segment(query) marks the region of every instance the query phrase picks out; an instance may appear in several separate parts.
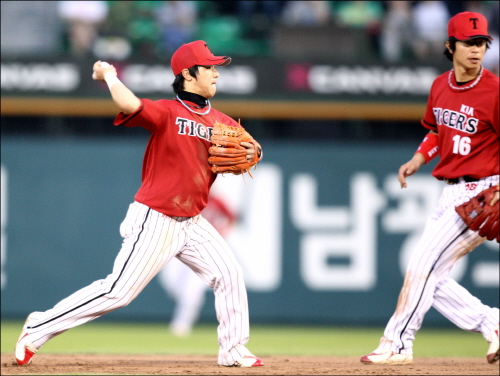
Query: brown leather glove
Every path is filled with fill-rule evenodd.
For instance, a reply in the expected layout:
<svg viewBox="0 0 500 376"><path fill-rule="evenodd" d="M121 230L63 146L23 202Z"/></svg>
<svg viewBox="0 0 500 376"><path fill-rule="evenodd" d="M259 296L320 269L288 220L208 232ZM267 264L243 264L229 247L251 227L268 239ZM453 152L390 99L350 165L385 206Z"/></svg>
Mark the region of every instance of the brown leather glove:
<svg viewBox="0 0 500 376"><path fill-rule="evenodd" d="M497 201L495 205L491 206L490 203L498 189L497 184L483 191L468 201L456 207L455 210L472 231L477 231L481 237L485 237L489 240L497 239L495 240L500 243L499 213L500 209L500 201Z"/></svg>
<svg viewBox="0 0 500 376"><path fill-rule="evenodd" d="M262 156L262 149L259 143L255 141L251 135L242 127L236 127L230 126L217 122L214 126L210 140L212 145L209 149L210 156L208 161L212 166L211 170L215 173L231 173L238 175L248 172L251 177L249 170L260 161ZM240 142L254 143L255 151L254 158L250 161L247 160L247 149Z"/></svg>

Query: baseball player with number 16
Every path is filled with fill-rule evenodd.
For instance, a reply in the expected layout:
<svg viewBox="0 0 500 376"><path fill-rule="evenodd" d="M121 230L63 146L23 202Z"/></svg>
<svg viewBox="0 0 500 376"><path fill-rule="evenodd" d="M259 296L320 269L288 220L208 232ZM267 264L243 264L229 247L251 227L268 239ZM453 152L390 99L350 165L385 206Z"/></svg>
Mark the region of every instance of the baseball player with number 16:
<svg viewBox="0 0 500 376"><path fill-rule="evenodd" d="M407 187L406 178L416 173L420 167L439 154L440 160L432 172L433 177L446 182L437 208L427 222L422 236L409 262L395 312L389 321L377 349L361 358L361 362L368 364L405 364L413 361L412 348L415 335L421 326L424 316L431 306L460 328L472 332L481 333L489 344L486 357L489 363L497 363L499 355L499 309L485 305L449 276L450 271L459 259L473 250L487 239L499 241L498 213L499 209L499 153L500 149L499 104L499 78L482 67L481 63L492 38L488 35L487 19L481 14L473 12L462 12L449 19L445 54L453 63L453 69L437 77L433 83L422 125L430 131L411 160L400 167L398 177L402 188ZM467 206L469 202L476 203L477 216L471 220L467 217ZM475 220L482 223L470 225Z"/></svg>
<svg viewBox="0 0 500 376"><path fill-rule="evenodd" d="M238 154L238 164L231 163L231 158L224 158L222 169L237 174L246 172L262 158L261 147L237 122L211 107L209 99L215 95L219 74L216 67L230 64L231 57L214 56L204 41L195 41L181 46L172 56L171 64L175 79L172 85L177 96L171 100L159 100L139 99L119 80L114 66L99 61L94 64L93 78L107 83L113 100L120 111L113 124L131 127L141 126L151 132L143 160L142 183L120 227L123 243L115 260L112 273L74 293L45 312L33 312L28 316L16 346L15 353L17 365L28 365L36 353L47 341L69 329L85 323L129 304L174 256L192 269L214 292L218 326L219 355L218 364L224 366L248 367L263 366L262 360L253 355L245 346L249 339L249 316L247 296L241 268L222 236L200 213L207 204L209 191L219 172L217 152ZM221 124L232 130L229 142L224 134L212 135L214 126L221 128ZM230 142L234 147L220 148Z"/></svg>

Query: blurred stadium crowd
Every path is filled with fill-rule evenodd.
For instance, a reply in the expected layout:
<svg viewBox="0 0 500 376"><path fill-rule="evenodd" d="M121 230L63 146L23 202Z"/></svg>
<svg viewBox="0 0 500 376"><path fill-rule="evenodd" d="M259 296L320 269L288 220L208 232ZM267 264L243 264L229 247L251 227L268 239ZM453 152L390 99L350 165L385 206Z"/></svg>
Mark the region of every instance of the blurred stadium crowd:
<svg viewBox="0 0 500 376"><path fill-rule="evenodd" d="M488 18L494 42L484 61L486 67L498 74L499 48L499 1L272 1L238 1L1 1L1 53L3 57L55 58L62 56L78 59L99 59L114 62L135 58L169 60L171 55L181 44L199 39L205 40L215 54L262 58L270 57L319 58L333 59L344 52L325 49L316 37L317 43L293 43L304 32L342 39L341 45L353 45L354 61L374 60L390 64L401 64L412 61L431 62L441 58L447 36L447 22L452 15L464 11L478 11ZM334 138L370 139L374 137L390 138L395 127L386 126L387 134L380 133L378 125L350 123L347 132L344 123L340 122L330 128L339 130L328 135ZM1 119L7 125L2 127L2 133L9 129L9 119ZM283 134L278 124L275 134ZM325 128L319 124L308 129ZM288 122L281 127L294 125Z"/></svg>
<svg viewBox="0 0 500 376"><path fill-rule="evenodd" d="M216 53L238 56L273 56L281 50L276 44L280 34L294 28L316 29L318 33L331 31L332 27L365 35L370 50L363 53L371 53L388 62L398 62L407 59L426 59L442 53L448 18L461 11L478 11L489 19L491 32L494 37L499 35L499 1L311 1L241 0L236 1L1 1L2 54L24 54L39 55L69 53L79 57L91 55L96 58L115 60L123 60L135 55L168 58L181 44L198 39L204 39Z"/></svg>

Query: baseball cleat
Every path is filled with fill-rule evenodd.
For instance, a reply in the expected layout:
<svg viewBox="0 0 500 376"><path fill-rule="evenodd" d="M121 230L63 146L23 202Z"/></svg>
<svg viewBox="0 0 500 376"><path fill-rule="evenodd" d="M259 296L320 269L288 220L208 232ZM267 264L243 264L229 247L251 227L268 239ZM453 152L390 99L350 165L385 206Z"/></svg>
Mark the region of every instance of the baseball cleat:
<svg viewBox="0 0 500 376"><path fill-rule="evenodd" d="M185 338L190 336L192 331L191 327L188 325L175 324L177 325L170 325L170 330L173 335L179 338Z"/></svg>
<svg viewBox="0 0 500 376"><path fill-rule="evenodd" d="M255 356L251 355L247 355L242 357L238 360L231 366L236 367L244 367L242 368L251 367L264 366L264 362L259 358Z"/></svg>
<svg viewBox="0 0 500 376"><path fill-rule="evenodd" d="M30 313L27 318L24 325L15 348L15 355L16 361L19 366L26 366L30 364L34 355L37 353L37 349L29 340L29 335L27 331L27 325L31 315Z"/></svg>
<svg viewBox="0 0 500 376"><path fill-rule="evenodd" d="M245 346L239 344L234 347L238 355L233 356L241 356L232 364L228 365L222 364L218 364L226 367L240 367L244 368L253 367L264 366L264 362L259 358L252 354Z"/></svg>
<svg viewBox="0 0 500 376"><path fill-rule="evenodd" d="M388 365L408 364L412 362L413 358L412 354L399 354L389 350L380 349L376 349L375 351L367 355L361 357L360 361L365 364L390 364Z"/></svg>
<svg viewBox="0 0 500 376"><path fill-rule="evenodd" d="M487 352L487 359L488 363L492 364L496 363L499 359L499 330L500 324L496 329L491 332L489 341L490 345Z"/></svg>

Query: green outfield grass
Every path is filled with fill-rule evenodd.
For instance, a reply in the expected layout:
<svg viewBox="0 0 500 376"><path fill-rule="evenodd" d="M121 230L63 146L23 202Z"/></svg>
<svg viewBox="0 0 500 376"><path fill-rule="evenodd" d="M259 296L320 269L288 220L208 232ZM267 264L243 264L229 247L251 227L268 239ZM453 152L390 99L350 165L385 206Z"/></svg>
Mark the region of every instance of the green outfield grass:
<svg viewBox="0 0 500 376"><path fill-rule="evenodd" d="M89 323L66 332L50 341L41 350L46 353L93 353L126 354L189 354L212 355L217 353L218 347L216 325L198 325L189 337L181 339L175 337L169 332L167 323L120 323L104 321ZM280 326L252 325L250 341L248 345L252 352L261 356L274 355L360 356L372 351L377 345L383 331L383 327L377 328L319 326ZM488 346L482 335L452 328L448 329L424 329L418 332L414 347L414 357L484 357ZM1 321L1 353L12 352L23 322Z"/></svg>

